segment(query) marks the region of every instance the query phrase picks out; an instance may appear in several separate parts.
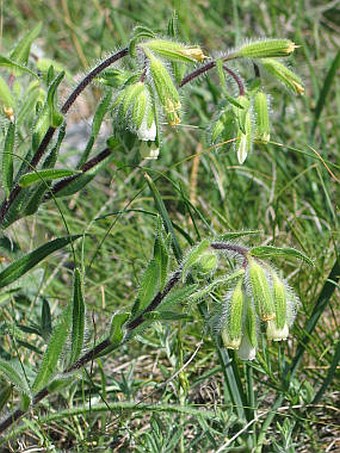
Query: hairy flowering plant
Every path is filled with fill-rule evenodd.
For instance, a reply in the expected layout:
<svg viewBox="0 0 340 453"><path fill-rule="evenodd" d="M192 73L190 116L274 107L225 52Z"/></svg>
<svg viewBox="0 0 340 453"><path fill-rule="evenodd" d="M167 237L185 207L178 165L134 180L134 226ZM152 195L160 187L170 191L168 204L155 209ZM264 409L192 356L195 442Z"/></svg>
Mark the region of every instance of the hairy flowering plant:
<svg viewBox="0 0 340 453"><path fill-rule="evenodd" d="M267 143L270 138L269 106L260 75L262 70L278 80L294 94L303 94L301 79L279 60L292 54L296 47L289 39L267 39L246 43L234 50L223 53L216 58L206 55L201 48L158 37L154 32L144 27L137 27L128 46L105 59L87 74L71 93L60 108L58 100L58 89L66 74L39 60L32 62L30 58L30 46L40 31L40 25L22 39L9 55L1 57L0 65L10 73L6 78L0 78L0 98L3 116L2 143L2 172L3 198L0 210L0 224L3 229L22 217L33 214L43 202L51 198L69 196L83 188L114 155L117 147L130 147L137 141L141 155L149 159L156 159L162 146L163 129L167 126L175 127L180 124L183 114L181 89L215 68L221 87L222 99L220 105L216 106L216 120L208 132L212 143L224 142L233 143L239 163L243 164L256 142ZM67 125L67 114L77 98L93 80L102 85L104 92L103 98L94 115L91 136L85 148L80 154L76 168L61 168L57 164ZM113 122L113 134L107 140L107 148L89 159L105 115L111 115ZM246 82L233 65L243 61L249 61L253 63L255 77ZM18 145L18 137L32 132L32 138L27 150ZM120 60L128 60L124 67L110 68ZM22 77L31 79L25 89L21 81ZM187 68L194 65L195 69L190 72ZM233 96L235 86L239 94ZM59 135L54 139L57 130Z"/></svg>
<svg viewBox="0 0 340 453"><path fill-rule="evenodd" d="M268 143L270 136L269 102L262 79L262 73L268 73L294 94L303 94L302 80L280 61L292 54L296 47L289 39L264 39L246 43L215 58L196 45L183 44L172 38L160 37L144 26L136 28L127 46L103 60L86 75L60 106L57 93L66 74L56 67L30 58L30 46L41 30L37 27L24 37L9 55L0 57L0 66L9 72L0 79L0 98L2 110L1 153L2 177L0 220L2 244L7 244L5 229L19 219L34 214L42 203L75 194L87 185L99 171L112 160L117 149L137 146L141 156L147 159L156 159L161 151L166 127L176 128L183 119L183 104L188 92L181 89L214 70L220 88L221 98L207 135L212 143L228 142L233 146L240 164L245 162L255 143ZM305 255L292 248L285 249L267 246L247 247L234 241L239 237L246 236L246 232L229 233L220 238L206 239L198 243L183 257L166 211L153 180L146 174L146 179L162 218L156 229L153 255L146 268L132 308L114 313L108 333L93 346L86 342L86 307L83 291L83 269L75 262L72 298L52 329L49 303L44 300L41 325L34 327L36 333L46 340L47 345L38 367L18 367L13 356L0 360L0 373L7 383L0 396L1 407L6 406L14 388L21 396L19 407L0 422L0 434L50 394L70 384L79 371L94 360L119 348L156 321L166 322L190 318L197 308L223 359L224 348L234 350L242 360L255 360L261 337L276 341L286 340L296 312L297 298L284 279L267 259L278 256L296 257L312 264ZM103 89L103 97L94 113L91 135L74 168L61 168L59 156L67 129L67 115L75 101L90 83L94 81ZM49 255L77 241L82 235L71 235L54 239L0 269L0 289L11 286ZM112 133L107 139L107 148L91 156L102 123L107 116L112 119ZM252 76L248 81L241 76L237 67L238 62L251 62ZM171 265L173 252L177 261L177 268ZM240 410L240 402L235 400L235 406ZM119 61L120 67L111 67Z"/></svg>

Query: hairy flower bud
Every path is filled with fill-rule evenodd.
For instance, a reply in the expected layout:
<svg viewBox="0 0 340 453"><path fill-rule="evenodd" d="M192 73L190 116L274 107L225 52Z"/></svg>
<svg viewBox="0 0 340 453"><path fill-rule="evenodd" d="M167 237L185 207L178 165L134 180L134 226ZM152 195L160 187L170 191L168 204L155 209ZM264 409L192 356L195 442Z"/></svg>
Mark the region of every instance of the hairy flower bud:
<svg viewBox="0 0 340 453"><path fill-rule="evenodd" d="M264 39L262 40L256 41L245 44L236 52L237 56L249 58L262 58L285 57L290 55L298 46L295 45L295 43L287 39Z"/></svg>
<svg viewBox="0 0 340 453"><path fill-rule="evenodd" d="M179 113L181 105L178 92L167 69L162 62L150 53L148 55L150 62L150 69L159 100L163 108L169 124L172 126L177 126L180 122L180 118Z"/></svg>
<svg viewBox="0 0 340 453"><path fill-rule="evenodd" d="M278 80L291 91L295 94L300 95L304 94L304 88L301 79L293 72L284 65L278 61L273 59L262 59L261 63L264 69L270 74Z"/></svg>
<svg viewBox="0 0 340 453"><path fill-rule="evenodd" d="M271 291L267 277L266 273L260 264L251 258L249 261L249 277L251 289L252 297L254 301L255 307L262 321L267 321L275 319L275 309L272 296Z"/></svg>
<svg viewBox="0 0 340 453"><path fill-rule="evenodd" d="M262 91L258 91L254 97L254 103L255 125L255 130L254 139L258 142L266 144L270 139L270 125L268 103L267 96Z"/></svg>
<svg viewBox="0 0 340 453"><path fill-rule="evenodd" d="M242 328L243 310L244 302L243 281L243 277L238 282L235 288L227 298L226 317L221 333L222 339L225 347L231 349L237 349L240 347L242 336Z"/></svg>
<svg viewBox="0 0 340 453"><path fill-rule="evenodd" d="M158 39L154 39L143 43L142 47L150 49L151 51L160 56L171 61L175 61L187 63L197 62L202 62L206 57L202 50L199 46L187 46L180 43L166 40Z"/></svg>
<svg viewBox="0 0 340 453"><path fill-rule="evenodd" d="M127 128L132 132L136 133L138 138L143 141L155 141L157 136L157 130L154 111L151 96L147 86L143 81L139 81L126 86L118 95L113 105L116 110L117 122L123 130Z"/></svg>

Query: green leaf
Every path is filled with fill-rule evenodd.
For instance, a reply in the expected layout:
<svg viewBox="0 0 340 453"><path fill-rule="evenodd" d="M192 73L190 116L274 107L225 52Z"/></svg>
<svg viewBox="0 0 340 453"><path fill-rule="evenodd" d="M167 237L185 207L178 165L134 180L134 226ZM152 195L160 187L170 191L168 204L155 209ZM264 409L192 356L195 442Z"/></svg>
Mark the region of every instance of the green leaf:
<svg viewBox="0 0 340 453"><path fill-rule="evenodd" d="M160 288L160 269L157 262L153 258L148 264L143 276L135 305L133 309L133 313L135 316L136 311L140 312L144 310L152 300Z"/></svg>
<svg viewBox="0 0 340 453"><path fill-rule="evenodd" d="M173 289L164 299L159 306L161 311L167 311L168 309L172 309L177 305L182 303L186 304L191 296L197 292L198 286L197 284L192 284L190 285L186 285L182 287Z"/></svg>
<svg viewBox="0 0 340 453"><path fill-rule="evenodd" d="M216 241L223 242L225 242L242 237L252 235L257 235L261 234L261 230L243 230L241 231L233 231L217 236Z"/></svg>
<svg viewBox="0 0 340 453"><path fill-rule="evenodd" d="M45 299L43 299L42 302L41 322L40 325L41 333L42 337L46 340L50 337L52 331L52 327L51 314L49 302Z"/></svg>
<svg viewBox="0 0 340 453"><path fill-rule="evenodd" d="M29 74L37 78L38 78L37 74L36 74L28 68L25 66L15 62L8 58L2 55L0 55L0 67L4 67L8 68L13 71L22 72L28 73Z"/></svg>
<svg viewBox="0 0 340 453"><path fill-rule="evenodd" d="M6 81L1 77L0 78L0 101L7 107L14 107L14 100L10 89Z"/></svg>
<svg viewBox="0 0 340 453"><path fill-rule="evenodd" d="M31 391L25 378L22 373L18 371L17 367L12 364L11 362L4 360L0 358L0 374L4 375L8 381L12 383L20 392L30 395Z"/></svg>
<svg viewBox="0 0 340 453"><path fill-rule="evenodd" d="M41 111L38 119L35 125L32 138L32 146L33 150L36 150L40 144L40 143L43 138L49 127L57 128L62 124L63 120L63 116L59 111L56 104L56 95L57 89L63 78L65 74L64 72L60 72L55 78L49 86L44 105Z"/></svg>
<svg viewBox="0 0 340 453"><path fill-rule="evenodd" d="M3 184L6 196L7 198L11 191L13 184L13 173L14 169L13 162L13 152L15 140L15 123L10 123L7 132L4 147L2 161L2 172Z"/></svg>
<svg viewBox="0 0 340 453"><path fill-rule="evenodd" d="M146 320L159 321L168 321L187 320L191 320L192 316L187 315L189 314L184 313L169 311L153 311L145 314L144 317Z"/></svg>
<svg viewBox="0 0 340 453"><path fill-rule="evenodd" d="M170 235L168 235L167 240L164 239L162 230L162 226L161 221L158 223L155 240L154 247L154 258L159 268L160 276L160 290L162 290L165 284L168 273L169 261L169 255L168 246L170 242Z"/></svg>
<svg viewBox="0 0 340 453"><path fill-rule="evenodd" d="M78 167L81 167L86 161L93 147L95 141L97 137L105 115L110 105L112 97L112 90L109 90L104 97L97 108L93 118L91 135L84 151L79 162Z"/></svg>
<svg viewBox="0 0 340 453"><path fill-rule="evenodd" d="M47 180L54 180L75 175L81 173L80 171L65 169L44 169L42 170L38 170L31 173L28 173L21 176L18 183L21 187L25 188L42 181Z"/></svg>
<svg viewBox="0 0 340 453"><path fill-rule="evenodd" d="M85 327L85 306L83 294L82 284L82 280L80 271L77 267L74 272L73 304L72 309L72 322L71 345L71 351L70 364L74 363L79 357L83 347Z"/></svg>
<svg viewBox="0 0 340 453"><path fill-rule="evenodd" d="M23 36L14 49L11 53L10 56L11 59L18 63L27 64L29 56L32 43L37 38L40 33L42 27L42 23L38 23L30 32Z"/></svg>
<svg viewBox="0 0 340 453"><path fill-rule="evenodd" d="M281 248L270 246L259 246L251 249L250 254L256 257L263 258L279 256L283 256L295 258L300 259L305 262L311 266L315 266L314 265L313 261L301 252L293 248Z"/></svg>
<svg viewBox="0 0 340 453"><path fill-rule="evenodd" d="M114 155L111 152L107 157L87 171L85 171L81 174L70 177L70 179L64 187L56 192L55 192L54 196L57 197L69 196L79 191L89 183L96 175L102 168L106 168L109 161L113 159Z"/></svg>
<svg viewBox="0 0 340 453"><path fill-rule="evenodd" d="M2 410L7 403L12 393L12 386L6 383L0 382L0 411L2 411Z"/></svg>
<svg viewBox="0 0 340 453"><path fill-rule="evenodd" d="M32 389L33 393L39 392L43 388L50 383L51 379L57 372L57 368L58 362L63 352L65 343L71 326L71 317L72 319L71 304L62 313L57 325L52 332L48 346L44 354L41 365L34 382L33 381Z"/></svg>
<svg viewBox="0 0 340 453"><path fill-rule="evenodd" d="M207 239L206 239L201 242L195 247L185 256L182 269L182 281L186 281L185 280L188 274L194 265L200 260L202 256L208 249L211 243L211 241Z"/></svg>
<svg viewBox="0 0 340 453"><path fill-rule="evenodd" d="M77 239L83 235L74 235L70 236L67 236L55 239L43 245L19 259L14 262L5 268L0 274L0 289L12 283L17 280L26 273L31 270L34 266L40 262L46 257L56 251L64 247Z"/></svg>
<svg viewBox="0 0 340 453"><path fill-rule="evenodd" d="M121 313L116 313L112 318L111 322L110 337L109 337L112 345L116 345L120 344L124 337L124 328L123 330L124 325L129 318L131 313L129 312L125 312Z"/></svg>

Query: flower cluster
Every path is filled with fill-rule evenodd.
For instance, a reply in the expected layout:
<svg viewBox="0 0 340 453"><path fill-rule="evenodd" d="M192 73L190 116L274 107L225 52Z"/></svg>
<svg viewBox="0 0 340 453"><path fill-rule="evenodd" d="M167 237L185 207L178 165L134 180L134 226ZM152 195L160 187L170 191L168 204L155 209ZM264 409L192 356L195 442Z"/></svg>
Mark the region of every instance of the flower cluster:
<svg viewBox="0 0 340 453"><path fill-rule="evenodd" d="M280 341L288 339L289 328L293 323L296 311L297 299L285 281L281 279L274 269L249 256L246 268L243 275L239 279L235 287L229 291L224 300L221 324L221 332L223 343L226 348L237 350L240 358L244 360L251 360L255 358L256 350L258 344L257 337L262 323L266 324L266 334L268 339L274 341Z"/></svg>

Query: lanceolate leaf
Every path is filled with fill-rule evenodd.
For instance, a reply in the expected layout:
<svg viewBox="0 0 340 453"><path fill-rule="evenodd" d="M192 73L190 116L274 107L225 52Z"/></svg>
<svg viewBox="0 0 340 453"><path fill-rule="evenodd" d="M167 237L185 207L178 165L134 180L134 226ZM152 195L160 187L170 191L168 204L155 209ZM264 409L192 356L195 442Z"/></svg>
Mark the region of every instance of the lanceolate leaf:
<svg viewBox="0 0 340 453"><path fill-rule="evenodd" d="M56 251L64 247L70 243L82 236L80 235L72 235L74 236L69 236L58 238L47 243L17 260L5 268L0 274L0 289L12 283L18 279L40 262L46 257Z"/></svg>
<svg viewBox="0 0 340 453"><path fill-rule="evenodd" d="M139 312L146 308L158 291L160 287L160 269L158 264L153 258L149 263L146 269L141 282L139 291L134 309L134 315L136 310Z"/></svg>
<svg viewBox="0 0 340 453"><path fill-rule="evenodd" d="M37 392L46 386L57 371L57 365L64 348L65 343L70 329L72 313L71 312L71 305L69 305L63 312L56 327L54 328L47 348L45 352L37 375L32 387L33 394Z"/></svg>
<svg viewBox="0 0 340 453"><path fill-rule="evenodd" d="M1 374L6 377L6 379L14 385L19 391L29 395L30 393L30 389L27 382L25 378L16 368L11 362L4 360L0 358L0 374Z"/></svg>
<svg viewBox="0 0 340 453"><path fill-rule="evenodd" d="M27 73L37 78L39 77L35 74L35 73L25 66L14 61L4 56L0 55L0 67L6 67L13 71L17 70L18 71Z"/></svg>
<svg viewBox="0 0 340 453"><path fill-rule="evenodd" d="M10 55L11 59L18 63L25 64L28 62L29 55L32 43L37 38L40 33L42 26L41 22L22 38L11 53Z"/></svg>
<svg viewBox="0 0 340 453"><path fill-rule="evenodd" d="M13 182L13 153L15 138L15 123L10 123L7 131L2 159L2 173L3 183L6 195L8 197L12 188Z"/></svg>
<svg viewBox="0 0 340 453"><path fill-rule="evenodd" d="M34 172L23 175L19 180L19 185L22 187L28 187L39 182L43 180L54 180L75 175L81 172L67 169L45 169L43 170L38 170Z"/></svg>
<svg viewBox="0 0 340 453"><path fill-rule="evenodd" d="M124 336L124 332L123 327L126 322L129 318L130 316L130 312L125 312L121 313L116 313L113 317L111 322L110 339L112 345L116 345L118 344L123 340Z"/></svg>
<svg viewBox="0 0 340 453"><path fill-rule="evenodd" d="M74 274L73 304L72 309L72 322L71 345L71 353L70 364L74 363L78 358L81 352L83 346L85 327L85 305L83 296L82 283L82 279L80 271L77 267Z"/></svg>
<svg viewBox="0 0 340 453"><path fill-rule="evenodd" d="M279 256L283 256L295 258L300 259L305 262L311 266L315 266L314 265L311 259L301 252L293 248L281 248L270 246L259 246L251 249L250 254L257 257L261 258L265 258Z"/></svg>

